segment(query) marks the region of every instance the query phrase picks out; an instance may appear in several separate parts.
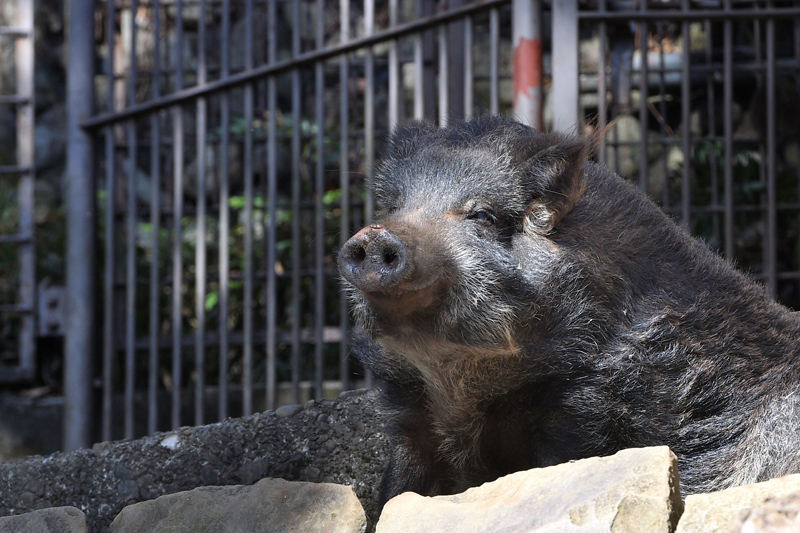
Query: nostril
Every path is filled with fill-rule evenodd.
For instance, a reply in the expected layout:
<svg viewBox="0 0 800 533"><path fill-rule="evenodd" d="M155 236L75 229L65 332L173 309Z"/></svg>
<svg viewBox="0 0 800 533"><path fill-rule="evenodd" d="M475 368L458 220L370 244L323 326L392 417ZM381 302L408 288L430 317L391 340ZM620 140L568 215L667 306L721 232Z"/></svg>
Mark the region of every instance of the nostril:
<svg viewBox="0 0 800 533"><path fill-rule="evenodd" d="M356 267L362 264L366 258L366 251L364 247L358 246L351 254L351 261Z"/></svg>
<svg viewBox="0 0 800 533"><path fill-rule="evenodd" d="M385 250L383 256L383 262L386 266L391 267L395 267L399 259L397 254L390 250Z"/></svg>

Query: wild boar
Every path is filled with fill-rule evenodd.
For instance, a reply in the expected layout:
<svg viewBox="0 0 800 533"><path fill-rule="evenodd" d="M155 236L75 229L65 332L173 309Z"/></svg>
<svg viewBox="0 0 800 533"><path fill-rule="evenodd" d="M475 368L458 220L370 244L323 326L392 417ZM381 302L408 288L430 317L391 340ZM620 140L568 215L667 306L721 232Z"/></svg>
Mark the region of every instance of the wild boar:
<svg viewBox="0 0 800 533"><path fill-rule="evenodd" d="M408 489L424 495L455 493L508 473L641 446L669 445L679 459L682 492L689 493L712 490L800 471L800 445L798 377L800 318L768 297L763 288L679 227L635 187L589 159L598 139L539 133L507 118L484 116L442 130L416 123L397 130L374 183L380 218L354 235L339 252L339 268L357 325L365 331L354 350L377 378L390 420L395 446L382 483L380 503Z"/></svg>

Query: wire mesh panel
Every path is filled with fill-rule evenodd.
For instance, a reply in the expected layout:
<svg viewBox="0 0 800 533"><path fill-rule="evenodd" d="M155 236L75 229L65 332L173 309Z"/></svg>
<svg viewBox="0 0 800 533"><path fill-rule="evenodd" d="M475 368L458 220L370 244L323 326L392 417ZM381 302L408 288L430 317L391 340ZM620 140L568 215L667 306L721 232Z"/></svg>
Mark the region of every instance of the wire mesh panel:
<svg viewBox="0 0 800 533"><path fill-rule="evenodd" d="M797 156L800 110L800 9L795 2L734 0L621 2L603 0L581 3L580 107L587 128L610 126L599 158L636 183L666 210L715 249L762 279L768 292L786 304L800 310L800 246L800 161Z"/></svg>
<svg viewBox="0 0 800 533"><path fill-rule="evenodd" d="M103 261L102 439L129 437L185 424L197 424L332 395L365 382L358 364L350 359L348 308L340 292L335 257L337 247L373 217L376 209L367 190L386 136L394 125L415 118L438 118L442 123L486 110L510 110L510 91L496 90L510 79L510 16L506 1L447 2L235 0L133 1L101 4L103 68L97 82L97 114L83 124L98 135L99 200Z"/></svg>

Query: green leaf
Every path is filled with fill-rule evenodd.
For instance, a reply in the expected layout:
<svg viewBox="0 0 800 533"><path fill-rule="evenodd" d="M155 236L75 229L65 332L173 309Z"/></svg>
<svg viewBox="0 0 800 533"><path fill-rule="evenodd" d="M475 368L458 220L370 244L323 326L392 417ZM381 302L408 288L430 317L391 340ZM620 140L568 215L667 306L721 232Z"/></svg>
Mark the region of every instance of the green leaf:
<svg viewBox="0 0 800 533"><path fill-rule="evenodd" d="M206 311L210 311L215 308L217 304L219 299L219 295L217 291L212 291L207 294L205 300L205 307Z"/></svg>
<svg viewBox="0 0 800 533"><path fill-rule="evenodd" d="M331 205L337 203L339 203L342 197L342 193L340 189L335 189L326 192L323 197L323 203L326 205Z"/></svg>

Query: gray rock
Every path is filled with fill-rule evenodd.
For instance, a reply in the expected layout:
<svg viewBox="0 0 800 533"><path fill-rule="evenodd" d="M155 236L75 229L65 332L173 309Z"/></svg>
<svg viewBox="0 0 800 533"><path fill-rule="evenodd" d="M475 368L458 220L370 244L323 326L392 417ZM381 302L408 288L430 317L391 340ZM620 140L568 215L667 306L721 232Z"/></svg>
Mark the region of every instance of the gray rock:
<svg viewBox="0 0 800 533"><path fill-rule="evenodd" d="M298 413L304 410L304 405L286 405L279 408L275 410L275 414L280 418L287 418L292 417Z"/></svg>
<svg viewBox="0 0 800 533"><path fill-rule="evenodd" d="M423 497L413 493L405 493L389 501L385 507L377 526L377 533L389 533L405 531L514 532L518 531L557 532L581 531L646 532L668 532L674 530L682 507L678 485L677 460L667 447L624 450L607 458L592 458L546 468L534 469L505 476L497 480L452 496Z"/></svg>
<svg viewBox="0 0 800 533"><path fill-rule="evenodd" d="M800 474L795 474L760 483L732 488L716 492L691 495L686 498L685 511L678 525L677 533L705 533L738 531L751 510L761 508L769 499L800 492ZM749 531L762 531L757 529Z"/></svg>
<svg viewBox="0 0 800 533"><path fill-rule="evenodd" d="M0 518L0 533L84 533L88 532L86 517L82 510L67 506L43 509L20 515Z"/></svg>
<svg viewBox="0 0 800 533"><path fill-rule="evenodd" d="M262 532L274 531L306 533L321 532L363 533L367 526L365 514L353 489L342 485L289 482L282 479L264 479L251 486L203 487L188 491L160 497L154 500L135 504L124 508L110 526L109 533L194 532Z"/></svg>

